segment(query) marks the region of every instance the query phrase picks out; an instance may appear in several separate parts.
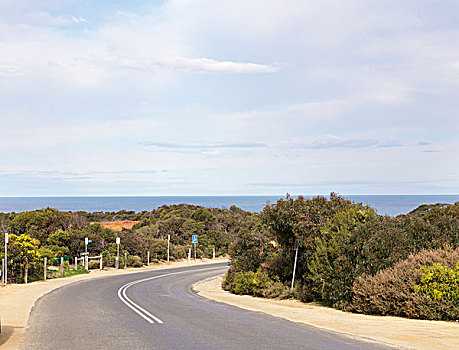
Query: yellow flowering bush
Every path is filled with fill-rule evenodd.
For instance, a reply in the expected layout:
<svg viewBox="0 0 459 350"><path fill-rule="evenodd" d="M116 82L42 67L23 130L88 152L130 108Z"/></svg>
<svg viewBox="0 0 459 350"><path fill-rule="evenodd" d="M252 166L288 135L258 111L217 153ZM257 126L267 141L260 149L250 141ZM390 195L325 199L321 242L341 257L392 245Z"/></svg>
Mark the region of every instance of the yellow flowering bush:
<svg viewBox="0 0 459 350"><path fill-rule="evenodd" d="M448 300L455 301L459 300L459 260L455 267L456 268L449 268L437 263L430 266L425 266L421 268L422 277L420 283L415 286L414 287L415 292L425 294L431 298L437 300Z"/></svg>

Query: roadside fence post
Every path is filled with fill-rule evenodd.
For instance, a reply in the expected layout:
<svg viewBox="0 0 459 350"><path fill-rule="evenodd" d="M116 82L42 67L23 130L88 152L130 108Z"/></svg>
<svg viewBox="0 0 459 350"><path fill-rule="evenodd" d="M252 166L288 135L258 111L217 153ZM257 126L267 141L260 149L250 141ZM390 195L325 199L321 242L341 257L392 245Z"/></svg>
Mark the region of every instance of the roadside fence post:
<svg viewBox="0 0 459 350"><path fill-rule="evenodd" d="M61 276L63 276L64 272L64 259L65 258L61 257L60 267L60 271L59 269Z"/></svg>
<svg viewBox="0 0 459 350"><path fill-rule="evenodd" d="M88 270L88 255L85 255L84 260L85 265L85 269Z"/></svg>
<svg viewBox="0 0 459 350"><path fill-rule="evenodd" d="M76 271L78 268L78 259L76 256L74 261L75 269Z"/></svg>
<svg viewBox="0 0 459 350"><path fill-rule="evenodd" d="M170 235L168 235L167 253L167 264L169 264L170 260Z"/></svg>
<svg viewBox="0 0 459 350"><path fill-rule="evenodd" d="M28 259L29 258L25 257L25 264L24 279L24 283L27 284L28 280Z"/></svg>
<svg viewBox="0 0 459 350"><path fill-rule="evenodd" d="M126 269L127 265L127 254L125 251L124 256L124 269Z"/></svg>
<svg viewBox="0 0 459 350"><path fill-rule="evenodd" d="M151 265L150 264L150 251L148 251L147 254L147 266Z"/></svg>
<svg viewBox="0 0 459 350"><path fill-rule="evenodd" d="M104 269L103 268L103 265L102 254L100 257L100 270Z"/></svg>
<svg viewBox="0 0 459 350"><path fill-rule="evenodd" d="M189 248L188 257L188 264L190 264L191 260L191 248Z"/></svg>
<svg viewBox="0 0 459 350"><path fill-rule="evenodd" d="M48 280L47 279L47 257L44 257L44 271L43 269L44 275L44 281Z"/></svg>
<svg viewBox="0 0 459 350"><path fill-rule="evenodd" d="M213 259L215 259L215 247L213 247Z"/></svg>

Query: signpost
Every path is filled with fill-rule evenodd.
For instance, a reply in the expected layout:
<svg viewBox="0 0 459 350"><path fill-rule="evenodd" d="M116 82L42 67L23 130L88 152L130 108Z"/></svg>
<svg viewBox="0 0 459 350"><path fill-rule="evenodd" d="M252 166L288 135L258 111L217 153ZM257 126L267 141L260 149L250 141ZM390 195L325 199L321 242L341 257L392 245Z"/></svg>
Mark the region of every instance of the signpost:
<svg viewBox="0 0 459 350"><path fill-rule="evenodd" d="M198 242L198 236L196 235L192 235L192 242L194 245L194 260L196 260L196 245Z"/></svg>
<svg viewBox="0 0 459 350"><path fill-rule="evenodd" d="M116 240L117 247L117 251L116 264L115 264L116 269L119 269L119 249L120 241L120 237L117 237Z"/></svg>
<svg viewBox="0 0 459 350"><path fill-rule="evenodd" d="M84 265L86 270L88 270L88 243L92 242L92 240L89 240L88 237L85 237L85 250Z"/></svg>
<svg viewBox="0 0 459 350"><path fill-rule="evenodd" d="M4 279L5 287L7 286L7 252L8 238L8 234L6 231L5 236L5 261L4 265L5 267L4 275Z"/></svg>

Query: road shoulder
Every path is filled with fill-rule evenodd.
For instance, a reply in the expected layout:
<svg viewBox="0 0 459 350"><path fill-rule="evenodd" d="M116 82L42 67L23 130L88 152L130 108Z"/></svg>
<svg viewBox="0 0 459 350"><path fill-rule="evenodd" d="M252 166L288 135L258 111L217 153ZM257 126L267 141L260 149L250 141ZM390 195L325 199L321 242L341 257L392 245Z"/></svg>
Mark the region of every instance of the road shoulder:
<svg viewBox="0 0 459 350"><path fill-rule="evenodd" d="M195 283L192 287L197 294L203 297L253 311L267 313L273 316L280 317L295 322L303 323L365 340L373 341L397 347L413 349L459 349L459 323L436 321L413 320L396 317L363 315L344 312L310 303L304 303L294 300L282 300L258 298L250 296L238 296L221 289L222 276L218 276Z"/></svg>
<svg viewBox="0 0 459 350"><path fill-rule="evenodd" d="M81 281L124 274L188 266L197 266L212 263L229 261L225 258L218 258L216 259L205 259L196 261L189 264L185 261L173 262L169 265L163 264L152 264L148 267L122 269L118 270L114 269L106 270L92 270L89 274L85 274L64 278L52 279L45 282L41 281L28 284L15 284L0 288L0 314L2 327L2 331L0 335L0 349L5 350L14 350L19 349L23 334L26 329L30 313L37 300L52 291L63 286Z"/></svg>

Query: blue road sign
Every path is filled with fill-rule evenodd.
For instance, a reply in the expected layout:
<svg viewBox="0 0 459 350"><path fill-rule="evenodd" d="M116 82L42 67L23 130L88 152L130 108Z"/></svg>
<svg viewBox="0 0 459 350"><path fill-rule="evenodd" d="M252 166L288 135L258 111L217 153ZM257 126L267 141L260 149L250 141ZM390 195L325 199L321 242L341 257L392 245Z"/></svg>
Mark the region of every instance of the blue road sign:
<svg viewBox="0 0 459 350"><path fill-rule="evenodd" d="M198 243L198 239L197 235L192 235L192 243Z"/></svg>

